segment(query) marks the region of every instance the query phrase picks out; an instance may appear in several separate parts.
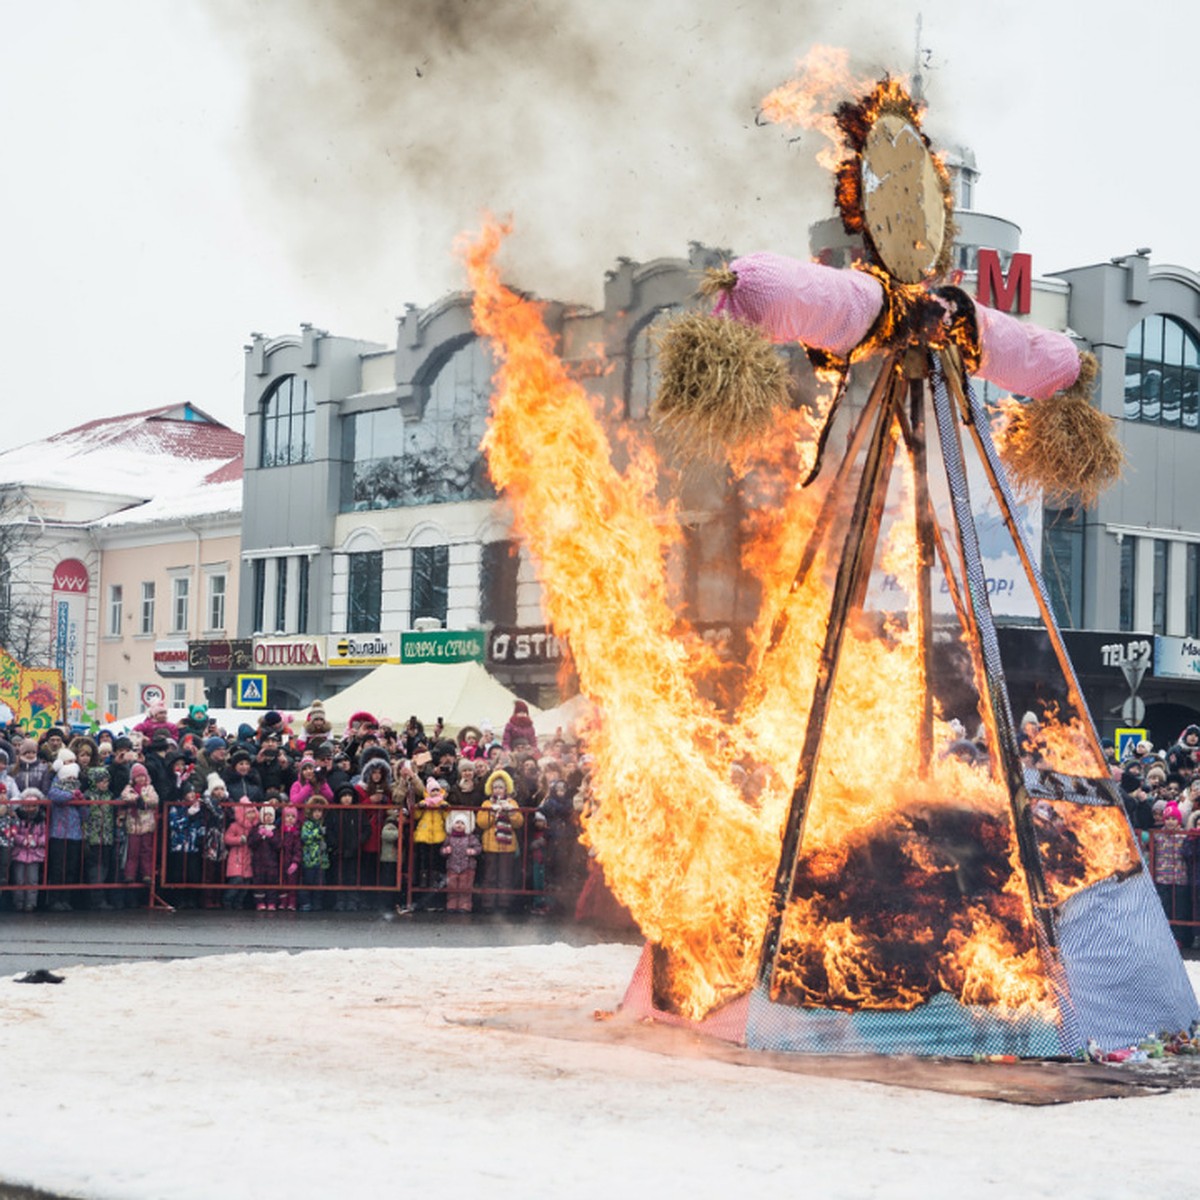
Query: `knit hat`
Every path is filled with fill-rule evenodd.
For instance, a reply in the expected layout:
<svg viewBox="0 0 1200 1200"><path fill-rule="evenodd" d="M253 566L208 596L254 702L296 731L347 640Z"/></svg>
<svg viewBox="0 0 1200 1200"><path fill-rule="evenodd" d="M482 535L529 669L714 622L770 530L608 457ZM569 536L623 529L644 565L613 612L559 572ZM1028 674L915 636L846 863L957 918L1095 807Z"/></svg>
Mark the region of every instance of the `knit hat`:
<svg viewBox="0 0 1200 1200"><path fill-rule="evenodd" d="M275 819L276 813L275 809L272 805L264 804L261 809L260 812L263 823L273 823Z"/></svg>
<svg viewBox="0 0 1200 1200"><path fill-rule="evenodd" d="M78 781L80 774L80 769L76 762L73 761L69 762L65 762L55 767L55 774L60 784L70 784Z"/></svg>
<svg viewBox="0 0 1200 1200"><path fill-rule="evenodd" d="M1163 810L1162 815L1164 822L1168 820L1173 820L1182 825L1182 814L1178 804L1171 802L1166 804Z"/></svg>
<svg viewBox="0 0 1200 1200"><path fill-rule="evenodd" d="M244 749L238 749L232 755L230 759L230 764L234 766L243 761L248 762L252 761L251 755Z"/></svg>
<svg viewBox="0 0 1200 1200"><path fill-rule="evenodd" d="M113 750L116 752L133 749L133 744L131 739L126 736L118 736L113 743Z"/></svg>
<svg viewBox="0 0 1200 1200"><path fill-rule="evenodd" d="M299 814L298 807L292 804L284 805L283 812L284 819L286 819L290 813L293 819L298 820Z"/></svg>
<svg viewBox="0 0 1200 1200"><path fill-rule="evenodd" d="M213 772L208 775L206 781L206 789L208 794L211 794L218 790L227 790L227 786L224 780L219 773Z"/></svg>
<svg viewBox="0 0 1200 1200"><path fill-rule="evenodd" d="M225 739L219 736L214 736L204 740L203 747L205 753L211 753L216 750L228 748Z"/></svg>
<svg viewBox="0 0 1200 1200"><path fill-rule="evenodd" d="M130 772L131 782L136 784L139 780L145 783L150 783L150 778L149 773L145 765L139 762L133 765Z"/></svg>
<svg viewBox="0 0 1200 1200"><path fill-rule="evenodd" d="M39 744L35 739L26 737L22 740L18 747L18 754L24 754L31 751L36 754L39 749Z"/></svg>
<svg viewBox="0 0 1200 1200"><path fill-rule="evenodd" d="M432 777L425 782L425 788L426 794L435 793L444 793L446 790L444 783L436 777Z"/></svg>
<svg viewBox="0 0 1200 1200"><path fill-rule="evenodd" d="M110 778L110 774L109 770L106 766L101 765L90 768L88 772L88 783L91 788L98 788L102 780L106 784Z"/></svg>

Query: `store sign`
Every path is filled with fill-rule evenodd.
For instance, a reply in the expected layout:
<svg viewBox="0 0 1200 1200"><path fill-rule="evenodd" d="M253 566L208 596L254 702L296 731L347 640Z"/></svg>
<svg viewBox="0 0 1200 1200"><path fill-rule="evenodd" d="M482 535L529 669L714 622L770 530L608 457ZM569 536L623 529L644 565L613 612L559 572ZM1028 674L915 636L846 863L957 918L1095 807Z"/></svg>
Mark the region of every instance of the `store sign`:
<svg viewBox="0 0 1200 1200"><path fill-rule="evenodd" d="M466 631L451 631L439 630L427 632L406 632L400 635L401 662L406 664L428 662L447 664L471 661L485 661L485 634L482 630Z"/></svg>
<svg viewBox="0 0 1200 1200"><path fill-rule="evenodd" d="M1114 683L1122 679L1132 687L1131 676L1139 680L1149 674L1154 662L1154 637L1118 631L1083 631L1063 630L1062 637L1068 656L1078 676L1107 677ZM997 632L1005 669L1036 675L1050 670L1055 661L1050 636L1043 627L1015 626L999 626Z"/></svg>
<svg viewBox="0 0 1200 1200"><path fill-rule="evenodd" d="M177 640L167 640L156 643L153 653L153 659L156 671L162 675L185 674L189 671L189 651L187 642Z"/></svg>
<svg viewBox="0 0 1200 1200"><path fill-rule="evenodd" d="M61 674L69 692L72 687L82 689L89 585L89 574L85 565L76 558L61 560L52 571L52 643L53 665Z"/></svg>
<svg viewBox="0 0 1200 1200"><path fill-rule="evenodd" d="M557 637L547 627L496 627L491 632L488 643L488 660L491 664L510 666L516 665L533 666L557 663L568 655L568 647L566 641Z"/></svg>
<svg viewBox="0 0 1200 1200"><path fill-rule="evenodd" d="M188 665L190 671L201 673L234 673L249 670L253 665L253 645L249 639L236 640L212 640L190 641L188 645Z"/></svg>
<svg viewBox="0 0 1200 1200"><path fill-rule="evenodd" d="M253 666L259 670L282 670L321 669L325 668L325 653L324 640L310 637L295 637L291 638L253 638Z"/></svg>
<svg viewBox="0 0 1200 1200"><path fill-rule="evenodd" d="M397 664L401 662L401 633L378 633L374 634L349 634L328 636L326 648L326 665L333 667L375 666L386 663Z"/></svg>
<svg viewBox="0 0 1200 1200"><path fill-rule="evenodd" d="M1200 639L1179 637L1157 636L1154 640L1154 675L1162 677L1188 679L1200 681Z"/></svg>

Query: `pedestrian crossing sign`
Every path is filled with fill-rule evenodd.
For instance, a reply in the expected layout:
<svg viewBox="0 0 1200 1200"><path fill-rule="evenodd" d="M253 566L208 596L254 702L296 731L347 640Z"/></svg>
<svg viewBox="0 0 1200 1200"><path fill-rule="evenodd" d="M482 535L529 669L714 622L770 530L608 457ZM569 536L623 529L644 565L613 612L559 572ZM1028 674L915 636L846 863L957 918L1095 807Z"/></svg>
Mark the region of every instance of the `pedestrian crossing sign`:
<svg viewBox="0 0 1200 1200"><path fill-rule="evenodd" d="M236 707L260 708L267 708L267 676L263 674L238 674L236 678Z"/></svg>

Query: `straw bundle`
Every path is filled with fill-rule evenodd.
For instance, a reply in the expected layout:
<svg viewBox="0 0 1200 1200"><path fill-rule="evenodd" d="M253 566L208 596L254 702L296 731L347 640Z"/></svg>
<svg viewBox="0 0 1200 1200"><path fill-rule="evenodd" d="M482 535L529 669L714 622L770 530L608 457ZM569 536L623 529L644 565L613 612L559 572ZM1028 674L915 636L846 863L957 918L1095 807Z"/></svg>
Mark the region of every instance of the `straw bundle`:
<svg viewBox="0 0 1200 1200"><path fill-rule="evenodd" d="M1000 439L1003 460L1017 488L1026 491L1040 488L1052 503L1076 499L1086 507L1094 506L1100 494L1120 477L1124 460L1123 450L1114 433L1112 419L1093 406L1090 393L1098 370L1095 356L1083 352L1079 377L1070 388L1048 399L1006 404Z"/></svg>
<svg viewBox="0 0 1200 1200"><path fill-rule="evenodd" d="M791 379L788 367L773 345L759 329L735 319L690 312L671 322L659 338L658 351L660 386L651 412L658 428L667 435L681 452L697 457L719 458L766 432L775 422L777 410L792 405Z"/></svg>

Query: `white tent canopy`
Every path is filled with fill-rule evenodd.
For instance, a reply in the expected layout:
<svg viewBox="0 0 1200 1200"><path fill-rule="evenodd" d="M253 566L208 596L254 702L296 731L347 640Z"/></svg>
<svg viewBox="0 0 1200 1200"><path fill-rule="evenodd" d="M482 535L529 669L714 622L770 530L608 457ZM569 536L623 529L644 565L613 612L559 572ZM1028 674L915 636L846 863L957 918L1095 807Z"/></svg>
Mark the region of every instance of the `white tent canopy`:
<svg viewBox="0 0 1200 1200"><path fill-rule="evenodd" d="M553 738L559 731L568 739L574 739L579 733L578 725L592 723L596 718L596 709L592 702L581 694L577 694L553 708L545 710L533 716L533 723L539 739Z"/></svg>
<svg viewBox="0 0 1200 1200"><path fill-rule="evenodd" d="M514 702L520 698L492 677L480 663L456 664L426 663L406 665L384 664L334 696L324 699L325 714L335 730L340 731L354 712L367 711L380 720L389 719L399 728L414 714L430 731L439 716L452 736L464 725L477 725L488 720L500 734L513 711ZM536 720L541 711L530 704L530 715Z"/></svg>

